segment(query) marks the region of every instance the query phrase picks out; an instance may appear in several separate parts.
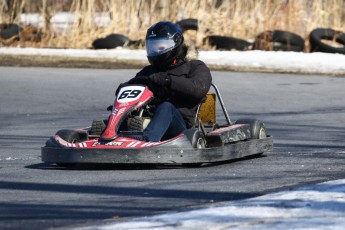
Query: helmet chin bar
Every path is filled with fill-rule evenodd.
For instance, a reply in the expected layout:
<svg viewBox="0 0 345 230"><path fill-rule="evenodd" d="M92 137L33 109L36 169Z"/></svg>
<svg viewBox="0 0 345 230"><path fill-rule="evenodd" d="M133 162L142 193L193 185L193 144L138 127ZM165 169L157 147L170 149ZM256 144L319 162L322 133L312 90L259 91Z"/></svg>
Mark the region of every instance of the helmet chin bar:
<svg viewBox="0 0 345 230"><path fill-rule="evenodd" d="M173 55L172 54L173 50L171 50L166 53L159 55L151 57L148 57L148 59L151 65L153 65L156 69L161 70L165 70L171 65L173 60L171 60Z"/></svg>
<svg viewBox="0 0 345 230"><path fill-rule="evenodd" d="M183 63L184 63L187 52L187 49L182 45L181 45L175 49L168 51L168 52L161 55L151 57L147 57L150 64L156 68L157 70L164 71L170 69L172 69L178 66Z"/></svg>

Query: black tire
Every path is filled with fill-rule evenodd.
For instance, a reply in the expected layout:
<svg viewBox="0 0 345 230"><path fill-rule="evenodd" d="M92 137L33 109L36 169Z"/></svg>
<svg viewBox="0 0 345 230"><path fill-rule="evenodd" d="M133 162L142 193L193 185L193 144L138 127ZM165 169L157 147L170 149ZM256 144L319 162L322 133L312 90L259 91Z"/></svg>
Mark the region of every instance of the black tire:
<svg viewBox="0 0 345 230"><path fill-rule="evenodd" d="M64 140L70 143L79 143L88 140L88 135L86 131L80 131L64 129L65 130L60 130L55 134L61 137Z"/></svg>
<svg viewBox="0 0 345 230"><path fill-rule="evenodd" d="M311 46L311 52L317 52L336 53L345 54L345 33L328 28L318 28L313 30L310 34L309 38ZM343 47L338 47L332 46L323 42L322 40L328 40L339 43Z"/></svg>
<svg viewBox="0 0 345 230"><path fill-rule="evenodd" d="M234 50L232 49L239 50L247 50L251 43L248 42L244 40L232 37L221 36L215 35L211 35L204 38L204 43L213 46L218 50Z"/></svg>
<svg viewBox="0 0 345 230"><path fill-rule="evenodd" d="M90 135L93 135L100 136L105 129L106 127L105 123L103 119L97 119L93 120L90 131Z"/></svg>
<svg viewBox="0 0 345 230"><path fill-rule="evenodd" d="M127 37L123 35L119 34L111 34L104 38L96 39L92 44L92 45L94 48L95 49L112 49L118 47L122 47L127 45L130 43L130 39Z"/></svg>
<svg viewBox="0 0 345 230"><path fill-rule="evenodd" d="M16 24L1 24L0 27L0 37L5 40L11 38L11 37L19 35L20 29L20 27Z"/></svg>
<svg viewBox="0 0 345 230"><path fill-rule="evenodd" d="M266 128L263 122L259 120L255 119L240 119L236 121L235 124L249 124L250 126L250 131L252 140L253 139L263 139L267 137L266 130Z"/></svg>
<svg viewBox="0 0 345 230"><path fill-rule="evenodd" d="M278 50L283 51L289 51L302 52L304 49L305 42L303 38L297 34L286 31L276 30L272 30L274 31L265 31L261 33L256 36L255 41L253 45L253 49L255 50L278 51Z"/></svg>
<svg viewBox="0 0 345 230"><path fill-rule="evenodd" d="M128 124L128 130L131 131L138 131L142 132L143 130L143 121L141 117L140 116L136 116L132 118L131 118L130 122Z"/></svg>
<svg viewBox="0 0 345 230"><path fill-rule="evenodd" d="M198 20L196 19L185 19L181 20L175 23L180 26L181 26L181 27L183 31L190 30L198 30Z"/></svg>
<svg viewBox="0 0 345 230"><path fill-rule="evenodd" d="M59 145L58 144L53 137L51 137L46 141L45 146L46 147L58 147Z"/></svg>

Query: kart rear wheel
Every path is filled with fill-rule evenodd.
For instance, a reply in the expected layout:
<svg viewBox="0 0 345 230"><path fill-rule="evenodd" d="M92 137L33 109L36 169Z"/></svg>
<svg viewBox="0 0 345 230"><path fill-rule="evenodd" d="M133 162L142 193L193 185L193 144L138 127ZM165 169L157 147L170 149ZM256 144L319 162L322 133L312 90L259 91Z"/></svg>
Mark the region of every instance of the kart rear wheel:
<svg viewBox="0 0 345 230"><path fill-rule="evenodd" d="M206 142L204 136L201 131L199 131L199 130L195 132L192 139L192 146L197 149L204 149L206 146Z"/></svg>
<svg viewBox="0 0 345 230"><path fill-rule="evenodd" d="M199 149L203 149L206 148L206 141L204 136L200 130L196 130L192 135L191 141L193 148ZM183 167L190 168L194 168L199 167L204 163L186 163L181 165L183 165Z"/></svg>
<svg viewBox="0 0 345 230"><path fill-rule="evenodd" d="M250 131L252 140L253 139L263 139L267 137L267 134L265 125L262 121L255 119L240 119L235 122L235 124L249 124L250 126Z"/></svg>
<svg viewBox="0 0 345 230"><path fill-rule="evenodd" d="M249 124L250 126L251 139L263 139L267 138L267 134L265 125L262 121L255 119L240 119L235 122L235 124ZM264 153L262 152L262 153L255 154L252 156L260 156Z"/></svg>

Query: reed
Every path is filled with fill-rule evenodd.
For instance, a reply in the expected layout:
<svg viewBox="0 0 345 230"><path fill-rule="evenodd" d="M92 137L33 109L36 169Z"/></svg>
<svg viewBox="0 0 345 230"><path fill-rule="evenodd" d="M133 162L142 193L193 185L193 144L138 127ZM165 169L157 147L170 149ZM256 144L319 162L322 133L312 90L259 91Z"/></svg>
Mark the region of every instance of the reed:
<svg viewBox="0 0 345 230"><path fill-rule="evenodd" d="M187 32L186 36L194 40L199 48L203 45L201 40L207 35L220 35L236 37L248 40L254 39L257 34L266 30L286 30L300 35L306 39L312 29L319 27L329 27L345 32L345 0L216 0L193 0L189 1L181 0L42 0L38 1L20 0L0 0L0 23L20 22L20 14L34 12L41 14L44 19L42 29L43 38L37 46L42 47L75 48L90 48L94 39L105 36L111 33L118 33L123 34L134 40L144 38L147 28L156 22L162 20L176 21L187 18L195 18L199 20L199 30L195 32ZM54 14L63 11L76 15L70 27L58 32L53 29L51 19ZM97 24L94 19L96 15L103 15ZM30 46L30 43L25 43L25 46ZM204 50L210 47L202 46Z"/></svg>

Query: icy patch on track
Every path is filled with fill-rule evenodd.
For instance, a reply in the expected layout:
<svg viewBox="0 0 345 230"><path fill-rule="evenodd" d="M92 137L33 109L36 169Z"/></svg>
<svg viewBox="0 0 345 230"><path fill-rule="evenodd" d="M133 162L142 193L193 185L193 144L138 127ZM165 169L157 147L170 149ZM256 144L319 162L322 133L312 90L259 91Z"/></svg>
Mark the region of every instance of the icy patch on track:
<svg viewBox="0 0 345 230"><path fill-rule="evenodd" d="M222 203L216 206L187 211L134 219L124 222L118 222L108 223L103 225L78 227L73 229L83 230L96 229L102 230L113 229L121 230L136 229L152 229L156 230L161 229L167 230L174 229L188 230L195 229L297 229L344 229L345 225L345 179L318 184L294 190L270 194L250 199L239 201Z"/></svg>

